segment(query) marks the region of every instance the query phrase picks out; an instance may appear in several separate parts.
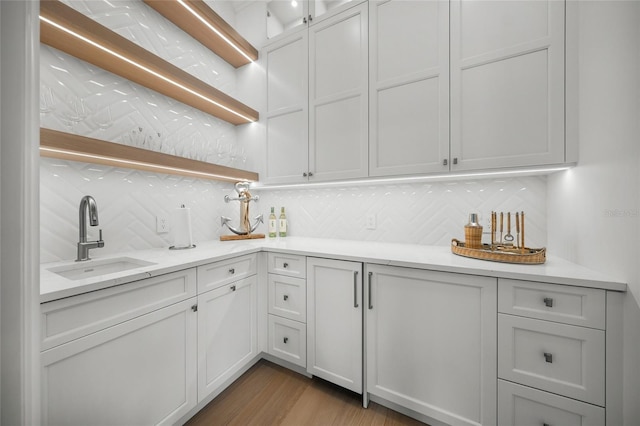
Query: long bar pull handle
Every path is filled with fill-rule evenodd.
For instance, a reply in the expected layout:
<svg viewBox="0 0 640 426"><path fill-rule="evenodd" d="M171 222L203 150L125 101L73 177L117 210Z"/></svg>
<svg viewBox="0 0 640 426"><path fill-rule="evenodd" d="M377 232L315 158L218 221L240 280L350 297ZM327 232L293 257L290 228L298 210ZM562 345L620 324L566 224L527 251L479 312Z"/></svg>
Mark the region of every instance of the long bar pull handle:
<svg viewBox="0 0 640 426"><path fill-rule="evenodd" d="M368 307L370 310L373 309L372 298L372 277L373 273L369 271L368 276L368 301L369 299Z"/></svg>
<svg viewBox="0 0 640 426"><path fill-rule="evenodd" d="M357 302L357 287L358 275L358 271L354 271L354 280L353 284L354 292L354 308L358 308L359 306Z"/></svg>

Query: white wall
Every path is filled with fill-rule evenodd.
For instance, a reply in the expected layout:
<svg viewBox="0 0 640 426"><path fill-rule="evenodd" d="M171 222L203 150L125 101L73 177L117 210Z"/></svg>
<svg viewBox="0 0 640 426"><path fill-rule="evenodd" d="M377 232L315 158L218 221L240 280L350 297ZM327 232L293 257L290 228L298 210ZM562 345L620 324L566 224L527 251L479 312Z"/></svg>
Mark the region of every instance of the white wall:
<svg viewBox="0 0 640 426"><path fill-rule="evenodd" d="M627 426L640 424L640 306L640 173L640 1L580 1L579 26L579 167L550 177L548 184L548 240L549 250L578 263L628 282L629 291L625 298L624 311L624 422Z"/></svg>

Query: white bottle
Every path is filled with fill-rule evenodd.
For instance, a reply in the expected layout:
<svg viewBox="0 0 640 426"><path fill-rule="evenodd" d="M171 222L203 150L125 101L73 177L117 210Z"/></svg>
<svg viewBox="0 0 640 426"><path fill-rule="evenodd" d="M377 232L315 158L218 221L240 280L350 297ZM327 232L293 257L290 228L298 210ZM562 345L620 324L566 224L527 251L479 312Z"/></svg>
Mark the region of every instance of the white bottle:
<svg viewBox="0 0 640 426"><path fill-rule="evenodd" d="M274 211L274 207L271 207L271 212L269 217L268 226L268 234L270 238L275 238L277 234L277 222L276 217Z"/></svg>

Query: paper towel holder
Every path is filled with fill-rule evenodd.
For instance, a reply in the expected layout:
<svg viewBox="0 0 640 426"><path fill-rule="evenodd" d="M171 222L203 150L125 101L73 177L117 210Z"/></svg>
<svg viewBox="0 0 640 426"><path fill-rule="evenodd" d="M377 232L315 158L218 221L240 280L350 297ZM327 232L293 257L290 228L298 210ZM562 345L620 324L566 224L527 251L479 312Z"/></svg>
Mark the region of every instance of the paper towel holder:
<svg viewBox="0 0 640 426"><path fill-rule="evenodd" d="M170 245L169 250L182 250L195 248L196 246L195 244L191 244L187 246L171 246ZM185 205L183 203L180 208L184 209L185 207Z"/></svg>

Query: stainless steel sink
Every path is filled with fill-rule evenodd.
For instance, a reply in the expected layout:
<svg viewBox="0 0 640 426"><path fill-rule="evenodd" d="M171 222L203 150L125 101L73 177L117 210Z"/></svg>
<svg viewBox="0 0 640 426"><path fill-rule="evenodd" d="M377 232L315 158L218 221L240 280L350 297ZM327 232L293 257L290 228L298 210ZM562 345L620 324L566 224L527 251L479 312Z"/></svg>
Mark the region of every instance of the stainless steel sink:
<svg viewBox="0 0 640 426"><path fill-rule="evenodd" d="M50 268L48 270L70 280L79 280L108 274L120 272L132 269L155 265L155 263L127 257L120 257L111 259L85 261L74 264Z"/></svg>

